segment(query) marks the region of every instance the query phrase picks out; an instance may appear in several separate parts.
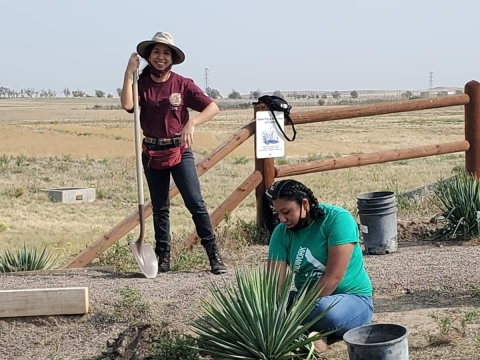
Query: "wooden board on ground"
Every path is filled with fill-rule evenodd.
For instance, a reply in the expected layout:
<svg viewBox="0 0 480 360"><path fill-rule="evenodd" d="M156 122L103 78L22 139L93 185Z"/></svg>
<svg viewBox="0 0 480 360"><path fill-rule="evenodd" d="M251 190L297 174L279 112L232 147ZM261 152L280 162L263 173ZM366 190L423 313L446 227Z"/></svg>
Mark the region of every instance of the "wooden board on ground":
<svg viewBox="0 0 480 360"><path fill-rule="evenodd" d="M88 291L88 287L71 287L67 288L28 289L14 290L4 290L0 291L0 318L13 317L42 316L63 315L75 315L88 313L89 302Z"/></svg>

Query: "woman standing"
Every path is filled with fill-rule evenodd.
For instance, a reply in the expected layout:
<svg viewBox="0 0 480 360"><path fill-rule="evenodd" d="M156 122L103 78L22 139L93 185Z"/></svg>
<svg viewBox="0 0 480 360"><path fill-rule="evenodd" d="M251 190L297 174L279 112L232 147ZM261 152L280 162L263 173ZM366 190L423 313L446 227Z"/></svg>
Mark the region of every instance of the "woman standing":
<svg viewBox="0 0 480 360"><path fill-rule="evenodd" d="M152 39L138 44L136 53L131 54L125 73L121 97L122 108L132 114L134 110L133 89L133 78L139 65L138 54L149 63L141 72L138 82L141 127L144 135L143 143L142 161L151 199L153 211L153 221L156 245L155 251L158 258L159 272L170 272L170 255L171 243L169 210L170 206L169 191L171 175L192 217L198 235L209 259L212 273L217 274L225 272L226 268L222 261L216 242L216 237L202 196L194 158L191 146L193 142L195 127L213 118L219 111L218 106L193 81L172 71L172 65L181 64L185 59L185 55L181 49L175 45L171 34L158 31ZM189 118L188 107L198 112L195 117Z"/></svg>

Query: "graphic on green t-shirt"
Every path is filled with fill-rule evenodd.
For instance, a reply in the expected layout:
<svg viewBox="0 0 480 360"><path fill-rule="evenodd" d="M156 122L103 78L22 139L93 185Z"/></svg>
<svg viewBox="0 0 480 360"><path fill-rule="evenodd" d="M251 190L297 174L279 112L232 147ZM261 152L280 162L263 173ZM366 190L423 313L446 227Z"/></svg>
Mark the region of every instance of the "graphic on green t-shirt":
<svg viewBox="0 0 480 360"><path fill-rule="evenodd" d="M365 270L364 265L362 251L360 247L358 226L352 215L345 209L331 205L319 204L326 215L321 219L315 220L307 227L296 232L289 231L284 224L279 224L274 230L270 241L268 258L272 260L285 261L291 266L295 274L295 286L299 290L306 281L310 281L309 286L315 285L320 277L325 273L329 247L349 243L355 244L349 264L345 273L344 277L338 285L333 294L344 293L371 296L372 292L371 282Z"/></svg>
<svg viewBox="0 0 480 360"><path fill-rule="evenodd" d="M295 260L294 265L294 273L302 273L301 269L306 267L308 268L313 267L310 272L310 276L311 276L317 279L325 272L325 265L314 257L309 249L305 247L299 247Z"/></svg>

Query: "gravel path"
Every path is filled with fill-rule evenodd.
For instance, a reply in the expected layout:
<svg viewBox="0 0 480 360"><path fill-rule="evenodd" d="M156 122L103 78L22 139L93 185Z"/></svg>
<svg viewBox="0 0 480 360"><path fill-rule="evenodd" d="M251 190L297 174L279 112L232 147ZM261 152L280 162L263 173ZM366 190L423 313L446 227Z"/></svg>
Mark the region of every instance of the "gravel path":
<svg viewBox="0 0 480 360"><path fill-rule="evenodd" d="M165 319L179 325L185 324L195 318L197 299L208 295L207 286L213 281L222 281L222 277L213 275L207 272L185 272L160 275L154 280L118 274L88 271L80 271L72 274L31 276L0 276L3 289L15 289L84 286L89 287L90 303L90 313L84 316L4 319L0 321L0 359L88 359L98 355L105 350L107 341L115 337L128 325L124 322L113 320L111 316L114 306L122 300L117 290L127 286L137 289L141 295L141 300L151 304L151 323L159 323ZM445 295L453 301L466 302L461 293L473 283L480 288L480 246L439 247L425 246L404 246L395 253L389 255L365 256L366 266L375 287L375 301L376 311L380 313L409 309L419 306L438 306L440 299L439 294ZM233 268L223 278L233 279ZM258 247L258 252L266 254L266 247ZM385 301L394 298L401 299L395 302ZM480 300L476 298L476 307L480 305Z"/></svg>

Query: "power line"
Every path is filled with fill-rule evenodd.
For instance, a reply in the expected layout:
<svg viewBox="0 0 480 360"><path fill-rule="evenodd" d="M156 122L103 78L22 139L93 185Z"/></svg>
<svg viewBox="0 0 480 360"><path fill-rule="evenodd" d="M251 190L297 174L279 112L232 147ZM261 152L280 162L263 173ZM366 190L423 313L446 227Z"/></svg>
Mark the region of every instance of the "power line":
<svg viewBox="0 0 480 360"><path fill-rule="evenodd" d="M209 70L210 69L206 68L204 70L204 91L206 91L206 90L209 86Z"/></svg>

